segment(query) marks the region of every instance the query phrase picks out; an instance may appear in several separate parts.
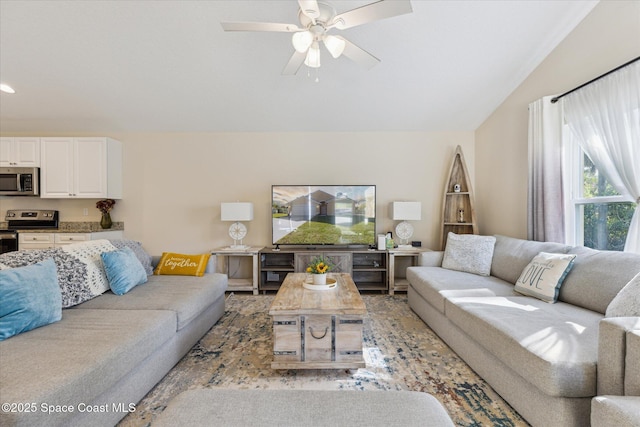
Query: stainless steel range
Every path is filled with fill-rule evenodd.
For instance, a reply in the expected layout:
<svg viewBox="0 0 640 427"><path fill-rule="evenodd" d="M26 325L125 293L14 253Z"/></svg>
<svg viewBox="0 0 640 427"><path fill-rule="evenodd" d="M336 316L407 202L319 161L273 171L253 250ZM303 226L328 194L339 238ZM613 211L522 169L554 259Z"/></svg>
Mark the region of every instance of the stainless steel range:
<svg viewBox="0 0 640 427"><path fill-rule="evenodd" d="M18 241L19 243L18 234L19 230L48 229L57 229L59 224L59 212L56 210L8 210L5 217L8 228L5 230L0 230L0 254L8 252L19 250Z"/></svg>
<svg viewBox="0 0 640 427"><path fill-rule="evenodd" d="M59 212L56 210L8 210L6 214L5 219L8 224L8 229L16 230L25 229L57 229L59 224Z"/></svg>

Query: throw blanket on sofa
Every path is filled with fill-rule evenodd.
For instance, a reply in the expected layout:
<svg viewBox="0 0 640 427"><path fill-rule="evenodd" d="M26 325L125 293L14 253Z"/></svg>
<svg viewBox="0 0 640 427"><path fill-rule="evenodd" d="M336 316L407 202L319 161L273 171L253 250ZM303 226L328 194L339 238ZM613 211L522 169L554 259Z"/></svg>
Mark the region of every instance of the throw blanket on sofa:
<svg viewBox="0 0 640 427"><path fill-rule="evenodd" d="M57 267L58 280L62 295L62 307L67 308L89 300L109 290L109 285L100 256L104 252L115 251L117 248L107 240L94 240L56 248L31 250L5 253L0 255L0 270L31 265L52 257Z"/></svg>

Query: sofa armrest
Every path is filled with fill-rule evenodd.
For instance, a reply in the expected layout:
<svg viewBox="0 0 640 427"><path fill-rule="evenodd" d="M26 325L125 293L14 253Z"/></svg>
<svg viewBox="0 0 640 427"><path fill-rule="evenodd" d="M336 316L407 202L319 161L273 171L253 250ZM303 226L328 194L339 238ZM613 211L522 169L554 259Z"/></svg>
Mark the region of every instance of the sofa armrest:
<svg viewBox="0 0 640 427"><path fill-rule="evenodd" d="M418 261L418 266L433 267L439 267L441 266L444 253L443 251L431 251L427 252L421 252Z"/></svg>
<svg viewBox="0 0 640 427"><path fill-rule="evenodd" d="M597 374L597 387L598 395L624 395L625 375L625 360L627 353L627 332L640 329L640 317L615 317L613 318L606 318L601 321L599 325L598 359Z"/></svg>
<svg viewBox="0 0 640 427"><path fill-rule="evenodd" d="M626 337L627 346L625 360L625 368L624 391L626 396L640 396L640 329L627 332Z"/></svg>

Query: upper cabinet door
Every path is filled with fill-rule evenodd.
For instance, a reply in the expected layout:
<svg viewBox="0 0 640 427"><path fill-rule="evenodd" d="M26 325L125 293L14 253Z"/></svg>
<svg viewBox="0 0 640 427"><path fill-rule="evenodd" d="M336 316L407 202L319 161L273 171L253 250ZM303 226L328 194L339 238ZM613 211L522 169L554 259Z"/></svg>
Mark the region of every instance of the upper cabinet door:
<svg viewBox="0 0 640 427"><path fill-rule="evenodd" d="M74 149L75 171L74 178L75 196L83 198L96 198L107 197L107 142L105 138L79 138L75 140Z"/></svg>
<svg viewBox="0 0 640 427"><path fill-rule="evenodd" d="M18 137L14 138L8 137L2 137L0 140L0 166L5 167L40 167L40 138L32 137Z"/></svg>
<svg viewBox="0 0 640 427"><path fill-rule="evenodd" d="M73 138L41 138L41 145L42 164L41 169L41 198L68 198L75 197L75 190L73 185L74 159L74 142Z"/></svg>
<svg viewBox="0 0 640 427"><path fill-rule="evenodd" d="M107 198L122 199L122 150L120 142L109 138L97 137L85 137L81 138L41 138L42 157L41 178L41 198Z"/></svg>

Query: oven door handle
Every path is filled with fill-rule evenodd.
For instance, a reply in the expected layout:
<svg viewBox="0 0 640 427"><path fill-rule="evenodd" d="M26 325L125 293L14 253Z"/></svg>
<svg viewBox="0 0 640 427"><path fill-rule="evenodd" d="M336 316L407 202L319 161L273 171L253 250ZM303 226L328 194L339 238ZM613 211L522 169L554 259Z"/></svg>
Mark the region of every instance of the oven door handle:
<svg viewBox="0 0 640 427"><path fill-rule="evenodd" d="M17 233L0 233L0 240L16 240L17 238Z"/></svg>

